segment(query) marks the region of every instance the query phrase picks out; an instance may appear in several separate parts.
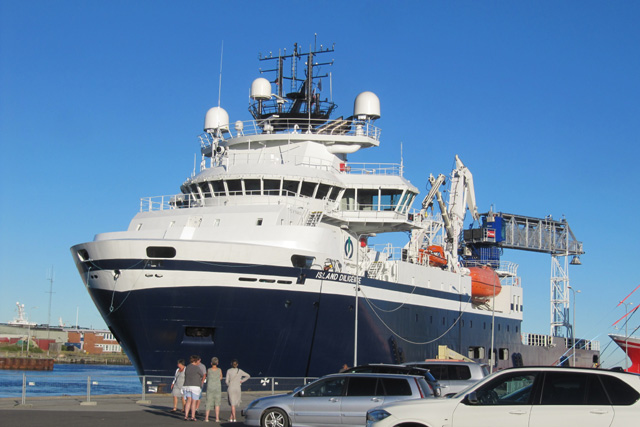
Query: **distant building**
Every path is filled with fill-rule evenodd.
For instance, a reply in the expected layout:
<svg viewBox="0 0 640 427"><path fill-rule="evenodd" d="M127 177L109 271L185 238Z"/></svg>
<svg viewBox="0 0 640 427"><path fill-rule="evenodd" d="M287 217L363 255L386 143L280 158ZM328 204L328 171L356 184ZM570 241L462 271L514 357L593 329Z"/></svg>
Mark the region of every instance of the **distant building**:
<svg viewBox="0 0 640 427"><path fill-rule="evenodd" d="M72 329L74 330L68 330L68 336L66 344L68 346L73 346L89 354L121 353L122 349L118 342L110 331L106 330Z"/></svg>

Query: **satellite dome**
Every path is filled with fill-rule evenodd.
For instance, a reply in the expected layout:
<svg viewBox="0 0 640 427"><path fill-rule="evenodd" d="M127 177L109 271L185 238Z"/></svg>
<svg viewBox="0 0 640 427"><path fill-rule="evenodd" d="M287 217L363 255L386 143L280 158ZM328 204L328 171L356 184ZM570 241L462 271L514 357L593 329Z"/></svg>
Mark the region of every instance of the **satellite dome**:
<svg viewBox="0 0 640 427"><path fill-rule="evenodd" d="M359 94L356 98L354 104L354 116L358 117L361 116L365 116L369 119L376 119L380 118L380 102L378 97L374 93L369 91L366 91Z"/></svg>
<svg viewBox="0 0 640 427"><path fill-rule="evenodd" d="M224 130L228 131L229 119L229 115L223 108L219 107L213 107L207 111L205 118L204 130L207 132L214 130Z"/></svg>
<svg viewBox="0 0 640 427"><path fill-rule="evenodd" d="M271 98L271 83L267 79L263 78L257 78L252 82L251 89L251 98L255 100L266 100Z"/></svg>

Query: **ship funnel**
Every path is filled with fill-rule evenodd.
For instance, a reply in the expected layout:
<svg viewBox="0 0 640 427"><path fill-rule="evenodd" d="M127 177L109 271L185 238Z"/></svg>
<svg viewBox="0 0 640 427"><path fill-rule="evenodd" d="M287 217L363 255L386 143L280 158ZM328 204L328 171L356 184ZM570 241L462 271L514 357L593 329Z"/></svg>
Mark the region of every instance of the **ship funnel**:
<svg viewBox="0 0 640 427"><path fill-rule="evenodd" d="M271 98L271 83L267 79L263 78L257 78L252 82L251 89L251 98L255 100L267 100Z"/></svg>
<svg viewBox="0 0 640 427"><path fill-rule="evenodd" d="M380 102L378 97L374 93L369 91L366 91L359 94L356 98L354 104L354 117L365 120L369 119L374 120L380 118Z"/></svg>
<svg viewBox="0 0 640 427"><path fill-rule="evenodd" d="M217 130L229 132L229 115L223 108L219 107L213 107L207 111L205 118L204 131L208 133L212 133Z"/></svg>

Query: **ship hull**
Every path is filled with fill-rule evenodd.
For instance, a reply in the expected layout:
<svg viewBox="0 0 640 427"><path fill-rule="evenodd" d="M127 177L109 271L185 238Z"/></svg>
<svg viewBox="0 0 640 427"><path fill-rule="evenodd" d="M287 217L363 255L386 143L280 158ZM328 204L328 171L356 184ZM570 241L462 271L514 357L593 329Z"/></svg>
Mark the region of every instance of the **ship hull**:
<svg viewBox="0 0 640 427"><path fill-rule="evenodd" d="M631 365L627 370L628 372L639 373L640 375L640 338L634 337L627 337L618 335L610 334L610 338L624 351L631 361Z"/></svg>
<svg viewBox="0 0 640 427"><path fill-rule="evenodd" d="M354 362L355 276L310 269L226 263L207 264L185 261L163 261L162 269L149 267L148 260L112 260L76 262L92 298L109 327L123 347L140 375L155 376L172 375L177 361L196 353L206 362L215 355L225 364L235 357L241 361L243 368L254 375L293 377L318 376L337 371L345 363L350 365ZM473 348L485 348L487 354L479 355L478 361L487 362L491 339L491 313L468 309L469 296L418 288L362 277L358 298L358 363L399 363L435 357L441 344L465 355ZM563 353L558 349L530 348L521 344L520 320L502 317L498 313L495 317L494 336L495 348L502 349L496 367L512 366L512 354L520 354L526 364L555 364ZM115 290L113 283L126 274L152 281L173 277L171 286L146 287L134 280L126 291ZM403 303L367 296L404 288ZM411 304L420 297L429 298L433 305ZM249 277L261 277L251 283Z"/></svg>

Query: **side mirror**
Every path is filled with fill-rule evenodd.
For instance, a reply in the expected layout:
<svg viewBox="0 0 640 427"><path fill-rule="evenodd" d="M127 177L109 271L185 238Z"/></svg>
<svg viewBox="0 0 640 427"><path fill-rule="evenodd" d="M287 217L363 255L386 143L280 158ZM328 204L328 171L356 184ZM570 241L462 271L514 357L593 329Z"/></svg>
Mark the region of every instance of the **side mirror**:
<svg viewBox="0 0 640 427"><path fill-rule="evenodd" d="M305 393L305 391L303 390L301 390L297 392L297 397L304 397Z"/></svg>
<svg viewBox="0 0 640 427"><path fill-rule="evenodd" d="M479 402L476 392L472 392L465 396L465 403L471 405L477 405Z"/></svg>

